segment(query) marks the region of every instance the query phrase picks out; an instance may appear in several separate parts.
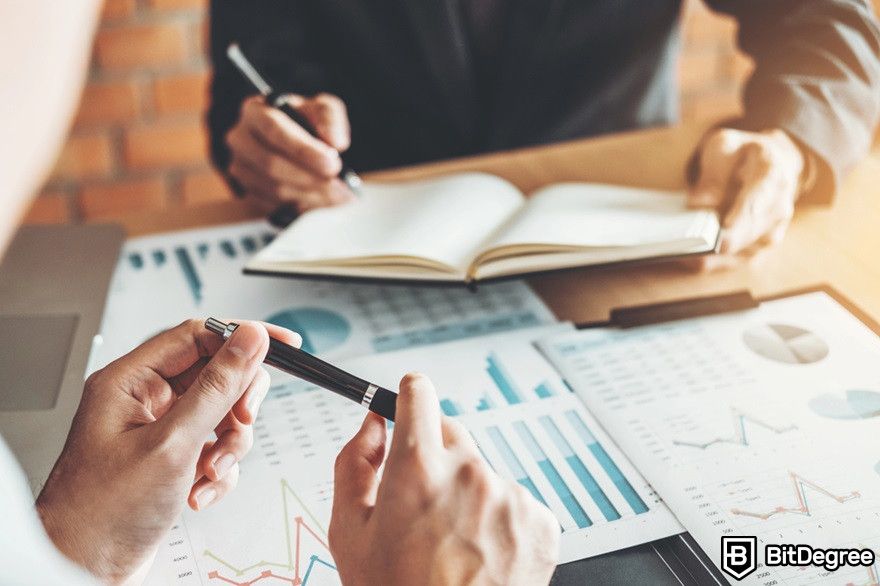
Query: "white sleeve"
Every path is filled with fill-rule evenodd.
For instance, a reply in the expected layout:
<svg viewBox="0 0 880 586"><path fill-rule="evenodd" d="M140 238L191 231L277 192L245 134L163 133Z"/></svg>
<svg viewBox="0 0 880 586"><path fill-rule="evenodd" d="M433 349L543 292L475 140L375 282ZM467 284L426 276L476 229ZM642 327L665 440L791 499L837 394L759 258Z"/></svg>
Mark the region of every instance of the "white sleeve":
<svg viewBox="0 0 880 586"><path fill-rule="evenodd" d="M57 551L45 532L34 508L33 500L21 469L1 437L0 438L0 534L0 567L2 571L2 582L4 586L23 586L37 584L63 584L73 586L96 585L96 580Z"/></svg>

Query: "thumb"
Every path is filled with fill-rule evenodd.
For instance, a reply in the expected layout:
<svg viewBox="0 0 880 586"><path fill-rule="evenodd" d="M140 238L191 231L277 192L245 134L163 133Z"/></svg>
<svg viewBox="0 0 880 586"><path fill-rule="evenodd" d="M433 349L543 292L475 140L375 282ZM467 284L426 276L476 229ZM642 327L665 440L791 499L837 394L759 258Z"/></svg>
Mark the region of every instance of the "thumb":
<svg viewBox="0 0 880 586"><path fill-rule="evenodd" d="M184 433L199 446L225 416L249 386L256 375L268 350L269 338L266 328L262 325L250 322L242 322L235 330L230 337L199 373L190 387L183 393L170 410L160 421L160 425L165 426L167 433Z"/></svg>
<svg viewBox="0 0 880 586"><path fill-rule="evenodd" d="M359 431L340 452L336 459L334 475L334 490L333 517L350 518L357 512L371 508L375 503L378 484L377 472L384 459L386 442L386 424L383 418L373 413L368 413Z"/></svg>

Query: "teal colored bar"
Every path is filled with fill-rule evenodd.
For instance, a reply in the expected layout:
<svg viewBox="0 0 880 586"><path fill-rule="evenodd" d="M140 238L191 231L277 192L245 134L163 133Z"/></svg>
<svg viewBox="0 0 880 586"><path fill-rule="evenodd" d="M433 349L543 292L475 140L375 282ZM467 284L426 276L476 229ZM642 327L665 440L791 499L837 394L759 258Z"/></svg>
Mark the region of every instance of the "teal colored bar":
<svg viewBox="0 0 880 586"><path fill-rule="evenodd" d="M220 247L226 256L230 258L234 258L238 255L231 241L227 240L220 241Z"/></svg>
<svg viewBox="0 0 880 586"><path fill-rule="evenodd" d="M144 266L144 261L143 256L139 253L136 252L129 254L128 258L131 265L135 270L141 270Z"/></svg>
<svg viewBox="0 0 880 586"><path fill-rule="evenodd" d="M199 256L201 260L205 260L209 253L210 247L208 243L200 243L197 247L197 251Z"/></svg>
<svg viewBox="0 0 880 586"><path fill-rule="evenodd" d="M197 270L187 249L183 247L177 247L175 250L175 255L189 287L192 295L196 303L200 303L202 299L202 283L198 275Z"/></svg>
<svg viewBox="0 0 880 586"><path fill-rule="evenodd" d="M241 244L246 253L253 253L257 250L258 246L256 241L253 237L249 236L245 236L241 238Z"/></svg>
<svg viewBox="0 0 880 586"><path fill-rule="evenodd" d="M575 410L566 411L566 417L604 470L635 513L640 514L648 512L649 508L636 491L601 444L600 445L579 414Z"/></svg>
<svg viewBox="0 0 880 586"><path fill-rule="evenodd" d="M167 259L167 256L164 250L154 250L152 253L153 260L157 267L160 267L164 265Z"/></svg>
<svg viewBox="0 0 880 586"><path fill-rule="evenodd" d="M487 401L485 397L484 397L477 403L477 407L476 407L478 411L485 411L490 409L490 406Z"/></svg>
<svg viewBox="0 0 880 586"><path fill-rule="evenodd" d="M453 401L449 399L443 399L440 401L441 409L445 415L453 417L461 414L459 409Z"/></svg>
<svg viewBox="0 0 880 586"><path fill-rule="evenodd" d="M549 387L548 383L544 382L536 387L535 392L538 397L542 399L548 398L553 396L553 392Z"/></svg>
<svg viewBox="0 0 880 586"><path fill-rule="evenodd" d="M500 453L511 473L517 482L530 491L534 497L546 506L547 503L526 471L523 467L520 461L498 427L493 426L486 429L490 438L493 442Z"/></svg>
<svg viewBox="0 0 880 586"><path fill-rule="evenodd" d="M522 399L519 395L513 383L508 374L499 361L497 356L492 352L487 358L488 365L487 372L492 379L507 402L512 405L522 403Z"/></svg>
<svg viewBox="0 0 880 586"><path fill-rule="evenodd" d="M580 458L566 439L553 419L548 416L543 416L538 419L567 462L570 467L608 521L618 520L622 517Z"/></svg>
<svg viewBox="0 0 880 586"><path fill-rule="evenodd" d="M520 421L514 423L514 427L526 446L530 453L579 528L586 528L593 524L591 520L572 492L524 422Z"/></svg>

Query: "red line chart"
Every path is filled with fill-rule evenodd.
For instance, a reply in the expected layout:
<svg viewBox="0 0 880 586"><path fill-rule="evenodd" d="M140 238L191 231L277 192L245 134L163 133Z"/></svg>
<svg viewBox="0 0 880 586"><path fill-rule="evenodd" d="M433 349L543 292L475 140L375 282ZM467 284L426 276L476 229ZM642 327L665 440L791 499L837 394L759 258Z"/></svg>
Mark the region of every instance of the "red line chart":
<svg viewBox="0 0 880 586"><path fill-rule="evenodd" d="M730 512L735 515L750 517L762 520L767 520L775 516L785 514L794 514L808 516L812 514L807 495L808 489L822 496L841 504L851 500L860 498L861 494L857 490L844 495L837 495L792 471L788 472L797 503L795 506L778 506L764 512L748 511L733 507Z"/></svg>

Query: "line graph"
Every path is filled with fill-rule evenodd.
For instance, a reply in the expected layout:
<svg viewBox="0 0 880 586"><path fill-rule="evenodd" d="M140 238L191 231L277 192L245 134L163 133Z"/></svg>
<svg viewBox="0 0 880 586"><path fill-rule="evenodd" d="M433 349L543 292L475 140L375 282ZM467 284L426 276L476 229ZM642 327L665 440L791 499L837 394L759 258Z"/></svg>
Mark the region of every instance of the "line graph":
<svg viewBox="0 0 880 586"><path fill-rule="evenodd" d="M842 504L851 500L860 498L861 494L857 490L845 495L836 495L824 488L792 471L788 472L797 503L794 507L778 506L766 512L756 512L733 508L730 512L734 515L755 518L761 520L767 520L775 516L785 514L793 514L807 516L811 516L811 509L807 497L806 490L809 489L818 494Z"/></svg>
<svg viewBox="0 0 880 586"><path fill-rule="evenodd" d="M720 436L705 442L692 442L681 440L673 440L673 445L684 447L705 450L715 445L724 444L736 445L749 448L750 444L746 423L748 421L751 425L763 428L777 435L784 434L798 429L796 425L792 425L783 427L775 427L759 419L753 417L732 406L730 410L733 424L733 435L727 436Z"/></svg>
<svg viewBox="0 0 880 586"><path fill-rule="evenodd" d="M329 559L329 547L326 540L326 531L285 479L280 479L280 486L287 557L285 561L260 560L243 567L238 567L214 552L206 549L203 554L232 573L234 577L225 576L218 570L213 570L208 573L208 578L237 586L250 586L266 579L273 579L288 583L294 586L306 586L316 567L322 566L336 572L335 564L311 553L303 571L303 538L307 533L321 546ZM290 495L309 518L310 524L301 516L296 516L291 519L288 495ZM243 576L256 570L261 570L257 577L241 580ZM287 572L293 572L293 577L276 573L275 569Z"/></svg>

